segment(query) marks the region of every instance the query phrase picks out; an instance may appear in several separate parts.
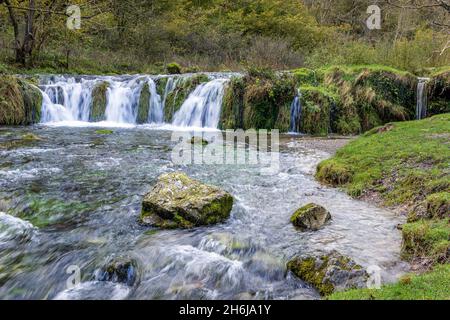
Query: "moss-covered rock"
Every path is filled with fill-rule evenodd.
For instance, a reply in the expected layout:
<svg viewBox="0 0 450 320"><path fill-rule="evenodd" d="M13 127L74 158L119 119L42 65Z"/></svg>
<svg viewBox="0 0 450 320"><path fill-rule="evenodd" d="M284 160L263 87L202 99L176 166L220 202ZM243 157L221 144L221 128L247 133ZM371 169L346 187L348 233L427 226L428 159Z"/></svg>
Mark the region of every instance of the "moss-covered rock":
<svg viewBox="0 0 450 320"><path fill-rule="evenodd" d="M145 196L142 207L141 220L146 224L162 228L191 228L204 225L209 225L221 222L225 220L229 217L233 204L233 197L226 192L216 187L203 184L200 182L192 179L185 174L180 172L161 175L151 191Z"/></svg>
<svg viewBox="0 0 450 320"><path fill-rule="evenodd" d="M181 74L181 66L175 62L174 62L167 64L166 69L167 73L170 74Z"/></svg>
<svg viewBox="0 0 450 320"><path fill-rule="evenodd" d="M301 118L300 131L303 133L315 135L321 135L323 136L333 132L333 127L336 127L332 121L333 114L337 98L333 93L322 87L300 87L301 96L302 112Z"/></svg>
<svg viewBox="0 0 450 320"><path fill-rule="evenodd" d="M284 73L275 73L265 70L251 70L243 77L235 77L231 79L225 91L220 122L220 128L225 129L278 129L283 132L288 132L290 123L290 107L297 93L297 87L295 79L292 74Z"/></svg>
<svg viewBox="0 0 450 320"><path fill-rule="evenodd" d="M110 135L114 133L114 131L109 129L99 129L95 131L96 134L103 135Z"/></svg>
<svg viewBox="0 0 450 320"><path fill-rule="evenodd" d="M363 67L334 67L323 71L324 75L324 85L338 94L340 98L337 106L336 119L332 122L336 129L336 133L345 134L358 134L389 122L409 120L414 119L415 114L416 100L417 78L411 74L390 68L375 66L365 66Z"/></svg>
<svg viewBox="0 0 450 320"><path fill-rule="evenodd" d="M149 84L146 82L142 87L140 94L139 103L138 102L137 123L140 124L146 123L148 122L150 107L150 95Z"/></svg>
<svg viewBox="0 0 450 320"><path fill-rule="evenodd" d="M90 122L97 122L106 120L106 116L105 113L107 105L107 91L109 87L109 82L104 81L95 85L92 91L92 99L89 118Z"/></svg>
<svg viewBox="0 0 450 320"><path fill-rule="evenodd" d="M430 81L427 85L428 89L428 110L427 112L430 116L443 113L450 113L450 71L444 71L433 75Z"/></svg>
<svg viewBox="0 0 450 320"><path fill-rule="evenodd" d="M233 77L227 85L226 84L222 105L221 116L219 124L219 128L223 130L230 129L240 129L244 127L243 118L244 106L245 80L241 77Z"/></svg>
<svg viewBox="0 0 450 320"><path fill-rule="evenodd" d="M366 287L367 281L369 277L366 271L359 265L351 259L333 250L331 253L317 256L301 257L297 257L288 262L287 268L295 275L302 280L314 286L322 295L326 296L338 291L342 291L350 289L362 288Z"/></svg>
<svg viewBox="0 0 450 320"><path fill-rule="evenodd" d="M32 133L27 133L17 138L9 139L5 141L0 142L0 149L5 149L10 150L19 148L28 147L34 146L37 142L42 141L42 138Z"/></svg>
<svg viewBox="0 0 450 320"><path fill-rule="evenodd" d="M137 260L126 257L120 257L112 259L103 267L97 272L97 279L100 281L107 281L117 283L123 283L131 287L137 281L138 275L138 265Z"/></svg>
<svg viewBox="0 0 450 320"><path fill-rule="evenodd" d="M38 88L24 80L10 75L0 77L0 125L27 125L39 122L41 117L42 95Z"/></svg>
<svg viewBox="0 0 450 320"><path fill-rule="evenodd" d="M352 181L353 173L352 175L351 169L347 166L336 161L336 160L331 159L322 162L318 165L316 175L316 179L323 183L333 186L341 186L346 184Z"/></svg>
<svg viewBox="0 0 450 320"><path fill-rule="evenodd" d="M205 146L209 144L209 142L205 139L199 136L193 136L190 141L190 143L194 145L198 145Z"/></svg>
<svg viewBox="0 0 450 320"><path fill-rule="evenodd" d="M315 204L309 204L297 210L291 218L291 221L295 227L299 228L303 231L311 230L315 231L318 230L325 225L325 223L331 220L331 214L323 207L319 205Z"/></svg>

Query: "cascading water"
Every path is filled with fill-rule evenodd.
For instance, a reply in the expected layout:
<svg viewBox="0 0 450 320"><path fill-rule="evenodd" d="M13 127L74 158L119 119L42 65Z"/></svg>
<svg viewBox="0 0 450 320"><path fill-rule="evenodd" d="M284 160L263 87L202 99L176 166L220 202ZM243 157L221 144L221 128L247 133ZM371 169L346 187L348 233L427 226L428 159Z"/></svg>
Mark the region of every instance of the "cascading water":
<svg viewBox="0 0 450 320"><path fill-rule="evenodd" d="M188 81L189 76L168 77L162 76L153 78L149 76L137 76L132 78L128 77L102 77L77 79L72 77L51 77L49 81L44 81L40 86L43 95L42 116L42 123L79 121L86 122L91 121L91 114L94 102L93 96L95 88L100 85L107 84L103 119L108 123L123 124L134 124L138 123L137 117L142 108L141 98L144 90L148 90L148 116L144 112L144 120L139 120L139 123L163 124L167 97L180 85L180 81ZM173 126L217 128L220 115L225 83L228 82L229 76L216 74L210 76L211 81L201 84L191 93L178 111L173 117ZM166 78L165 88L158 90L158 81ZM174 111L174 106L167 106L173 109L169 113Z"/></svg>
<svg viewBox="0 0 450 320"><path fill-rule="evenodd" d="M148 79L148 83L150 95L149 108L149 117L148 122L150 123L154 123L159 124L164 122L164 105L160 95L157 92L156 82L151 79Z"/></svg>
<svg viewBox="0 0 450 320"><path fill-rule="evenodd" d="M219 123L221 108L224 92L224 87L228 80L226 79L216 79L200 85L190 94L188 98L183 104L178 112L174 116L173 126L190 127L217 128Z"/></svg>
<svg viewBox="0 0 450 320"><path fill-rule="evenodd" d="M62 77L58 77L53 81L51 81L43 87L43 111L44 115L42 119L43 122L74 121L89 121L89 116L92 99L92 91L95 85L95 81L89 80L83 80L80 82L76 82L74 78L70 78L66 79Z"/></svg>
<svg viewBox="0 0 450 320"><path fill-rule="evenodd" d="M290 123L290 127L289 131L293 133L297 133L300 132L300 124L302 111L302 107L300 97L301 99L301 95L300 91L298 91L298 95L294 98L294 100L291 105Z"/></svg>
<svg viewBox="0 0 450 320"><path fill-rule="evenodd" d="M111 122L125 124L133 124L136 122L137 112L137 108L143 84L138 79L134 79L127 82L112 82L107 90L107 104L105 112L106 120L107 122Z"/></svg>
<svg viewBox="0 0 450 320"><path fill-rule="evenodd" d="M419 120L424 119L427 115L428 102L427 91L427 82L431 79L427 78L419 78L419 81L417 91L417 100L416 115L416 119Z"/></svg>

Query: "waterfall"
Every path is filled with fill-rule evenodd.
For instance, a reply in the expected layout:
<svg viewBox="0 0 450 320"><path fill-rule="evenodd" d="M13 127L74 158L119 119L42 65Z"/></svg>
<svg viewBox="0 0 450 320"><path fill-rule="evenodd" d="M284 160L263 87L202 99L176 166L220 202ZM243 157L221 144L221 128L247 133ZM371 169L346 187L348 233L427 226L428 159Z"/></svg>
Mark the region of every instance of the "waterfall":
<svg viewBox="0 0 450 320"><path fill-rule="evenodd" d="M293 133L299 133L300 131L301 120L302 110L301 99L300 101L301 96L300 89L297 96L294 99L291 105L290 120L290 126L289 131Z"/></svg>
<svg viewBox="0 0 450 320"><path fill-rule="evenodd" d="M137 108L139 101L140 94L142 90L143 83L138 81L138 79L134 79L130 81L120 82L112 82L107 90L107 103L105 112L106 120L107 122L111 122L125 124L133 124L136 122L137 112Z"/></svg>
<svg viewBox="0 0 450 320"><path fill-rule="evenodd" d="M71 112L61 104L53 103L51 98L49 96L45 91L41 91L43 100L42 103L42 108L41 121L45 123L46 122L56 122L69 121L73 121L73 116Z"/></svg>
<svg viewBox="0 0 450 320"><path fill-rule="evenodd" d="M172 125L176 126L217 128L219 122L225 83L229 81L231 74L209 74L210 81L200 84L190 92L183 92L187 97L177 113L173 114L175 107L171 106L165 112L167 97L176 90L176 95L185 88L184 83L189 80L192 75L171 76L144 76L96 77L92 76L76 77L53 76L41 79L40 87L43 97L41 122L45 123L64 122L88 122L93 119L92 114L101 115L94 118L106 120L101 124L135 124L139 123L164 124L165 113L169 112L173 117Z"/></svg>
<svg viewBox="0 0 450 320"><path fill-rule="evenodd" d="M427 115L428 102L427 91L427 82L431 79L427 78L419 78L419 81L417 89L417 97L416 116L416 120L420 120L426 117Z"/></svg>
<svg viewBox="0 0 450 320"><path fill-rule="evenodd" d="M174 119L172 124L176 126L189 127L217 128L219 123L222 103L224 92L224 87L228 80L226 79L216 79L209 82L200 84L188 97L181 107L179 111L174 115Z"/></svg>
<svg viewBox="0 0 450 320"><path fill-rule="evenodd" d="M43 118L43 122L71 121L89 121L89 115L92 99L92 90L96 82L89 80L83 80L80 82L76 82L74 78L65 79L57 76L54 81L50 81L43 89L43 112L47 115ZM60 120L63 113L64 120ZM62 106L65 110L61 110Z"/></svg>
<svg viewBox="0 0 450 320"><path fill-rule="evenodd" d="M161 96L157 93L157 89L155 81L152 79L148 79L148 83L150 95L149 107L150 109L148 122L151 123L159 124L164 122L164 102L162 101ZM166 97L166 93L164 96Z"/></svg>

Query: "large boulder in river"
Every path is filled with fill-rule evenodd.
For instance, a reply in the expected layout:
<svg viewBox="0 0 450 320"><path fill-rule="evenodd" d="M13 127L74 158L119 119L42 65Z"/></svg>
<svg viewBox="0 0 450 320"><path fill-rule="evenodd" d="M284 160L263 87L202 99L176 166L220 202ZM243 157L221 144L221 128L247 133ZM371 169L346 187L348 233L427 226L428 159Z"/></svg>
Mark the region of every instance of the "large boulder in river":
<svg viewBox="0 0 450 320"><path fill-rule="evenodd" d="M218 223L225 220L229 217L233 204L233 197L228 193L216 187L204 184L196 180L192 179L185 174L180 172L161 175L153 188L144 198L141 219L145 223L156 227L165 228L190 228Z"/></svg>
<svg viewBox="0 0 450 320"><path fill-rule="evenodd" d="M333 292L366 287L369 276L365 269L351 259L335 251L330 252L332 253L317 256L301 257L297 257L288 262L287 268L300 279L312 285L324 296L332 294Z"/></svg>
<svg viewBox="0 0 450 320"><path fill-rule="evenodd" d="M291 221L295 226L304 231L311 230L316 230L320 229L323 225L331 219L331 214L323 207L319 205L315 204L309 204L297 210L292 217Z"/></svg>

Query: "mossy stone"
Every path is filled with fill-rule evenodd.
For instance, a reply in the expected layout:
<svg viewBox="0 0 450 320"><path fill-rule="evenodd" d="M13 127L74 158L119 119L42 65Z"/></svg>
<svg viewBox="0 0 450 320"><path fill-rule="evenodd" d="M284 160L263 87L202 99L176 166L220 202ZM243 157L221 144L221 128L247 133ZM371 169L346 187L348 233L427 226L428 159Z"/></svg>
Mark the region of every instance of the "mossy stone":
<svg viewBox="0 0 450 320"><path fill-rule="evenodd" d="M144 197L141 216L141 220L146 224L166 229L181 228L191 228L206 225L210 225L225 221L229 217L233 204L233 197L228 193L216 187L204 184L196 180L192 179L185 174L180 172L165 174L160 176L151 191Z"/></svg>

